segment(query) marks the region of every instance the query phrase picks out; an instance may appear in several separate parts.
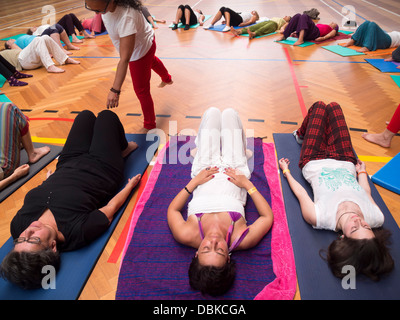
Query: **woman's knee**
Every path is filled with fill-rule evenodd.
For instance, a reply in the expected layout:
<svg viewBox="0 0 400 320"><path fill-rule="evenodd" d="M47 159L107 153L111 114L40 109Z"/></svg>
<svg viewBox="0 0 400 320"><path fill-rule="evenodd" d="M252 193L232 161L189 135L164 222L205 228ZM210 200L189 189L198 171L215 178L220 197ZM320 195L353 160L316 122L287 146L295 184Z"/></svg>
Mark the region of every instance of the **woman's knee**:
<svg viewBox="0 0 400 320"><path fill-rule="evenodd" d="M181 10L183 13L185 9L185 7L182 3L182 5L179 5L178 10Z"/></svg>
<svg viewBox="0 0 400 320"><path fill-rule="evenodd" d="M223 16L224 12L225 14L226 8L226 7L221 7L219 10Z"/></svg>
<svg viewBox="0 0 400 320"><path fill-rule="evenodd" d="M214 107L212 107L208 108L204 113L204 116L219 117L221 116L221 112L218 108Z"/></svg>

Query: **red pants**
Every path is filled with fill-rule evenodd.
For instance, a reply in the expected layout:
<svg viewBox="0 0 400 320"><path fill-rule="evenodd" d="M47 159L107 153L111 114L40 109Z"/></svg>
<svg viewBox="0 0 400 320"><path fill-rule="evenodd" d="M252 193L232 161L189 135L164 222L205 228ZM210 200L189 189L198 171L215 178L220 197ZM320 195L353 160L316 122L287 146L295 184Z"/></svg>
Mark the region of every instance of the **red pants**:
<svg viewBox="0 0 400 320"><path fill-rule="evenodd" d="M129 63L129 67L133 84L134 90L140 102L144 118L144 127L147 129L152 129L156 127L156 121L154 107L154 103L150 91L151 70L153 70L161 77L162 81L167 83L171 82L171 76L160 59L155 56L156 48L155 40L153 40L153 44L146 55L137 61L132 61Z"/></svg>
<svg viewBox="0 0 400 320"><path fill-rule="evenodd" d="M299 166L302 169L309 161L313 160L332 159L351 162L357 164L357 159L353 149L349 132L341 107L337 103L333 102L327 105L320 101L313 104L308 111L308 113L298 131L298 135L304 138L301 151Z"/></svg>
<svg viewBox="0 0 400 320"><path fill-rule="evenodd" d="M390 132L397 133L399 130L400 132L400 103L396 110L393 116L392 117L390 122L388 126L387 125L387 130L392 131Z"/></svg>

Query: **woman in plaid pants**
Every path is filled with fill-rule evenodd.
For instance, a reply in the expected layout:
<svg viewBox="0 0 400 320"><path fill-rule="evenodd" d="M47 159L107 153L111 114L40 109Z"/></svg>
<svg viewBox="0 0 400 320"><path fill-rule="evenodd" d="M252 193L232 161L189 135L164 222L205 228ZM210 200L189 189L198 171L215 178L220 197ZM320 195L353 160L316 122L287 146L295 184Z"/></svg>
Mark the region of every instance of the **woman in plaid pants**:
<svg viewBox="0 0 400 320"><path fill-rule="evenodd" d="M295 139L302 145L299 166L305 179L309 182L313 190L314 196L312 201L307 192L292 176L289 169L289 160L284 158L279 160L279 164L292 190L298 199L304 220L315 228L335 231L340 233L340 237L329 245L327 256L327 261L334 275L340 278L344 276L341 269L346 265L352 265L358 273L364 274L374 280L378 280L380 275L391 271L394 265L393 260L385 244L389 236L388 231L382 229L384 217L371 195L365 164L357 158L354 152L348 128L340 105L334 102L327 105L320 100L311 106L300 128L294 132Z"/></svg>

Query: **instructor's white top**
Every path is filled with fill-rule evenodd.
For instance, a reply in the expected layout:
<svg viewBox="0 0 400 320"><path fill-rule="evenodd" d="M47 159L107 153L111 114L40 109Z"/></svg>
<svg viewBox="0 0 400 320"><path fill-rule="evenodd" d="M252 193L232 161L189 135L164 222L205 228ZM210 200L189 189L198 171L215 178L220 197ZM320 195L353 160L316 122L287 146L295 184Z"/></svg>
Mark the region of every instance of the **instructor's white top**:
<svg viewBox="0 0 400 320"><path fill-rule="evenodd" d="M131 35L135 34L135 46L130 61L134 61L138 60L147 54L153 43L154 33L152 27L146 20L141 12L130 7L126 8L125 7L117 6L114 12L108 12L102 15L103 22L115 48L120 52L120 39Z"/></svg>

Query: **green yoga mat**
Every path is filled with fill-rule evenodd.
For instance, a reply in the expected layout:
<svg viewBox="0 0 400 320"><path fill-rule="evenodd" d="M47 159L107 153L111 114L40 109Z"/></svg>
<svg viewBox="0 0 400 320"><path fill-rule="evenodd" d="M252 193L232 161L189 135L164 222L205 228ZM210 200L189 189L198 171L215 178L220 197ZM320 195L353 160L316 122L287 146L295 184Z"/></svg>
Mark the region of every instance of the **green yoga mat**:
<svg viewBox="0 0 400 320"><path fill-rule="evenodd" d="M400 76L398 75L391 75L391 77L397 86L400 88Z"/></svg>
<svg viewBox="0 0 400 320"><path fill-rule="evenodd" d="M4 93L2 94L0 94L0 103L7 102L12 102Z"/></svg>
<svg viewBox="0 0 400 320"><path fill-rule="evenodd" d="M288 37L287 39L279 41L276 41L276 42L284 44L293 45L298 39L299 38L292 37ZM314 43L305 41L304 43L298 46L299 47L305 47L310 46L316 44Z"/></svg>
<svg viewBox="0 0 400 320"><path fill-rule="evenodd" d="M192 29L194 29L200 26L200 23L196 23L198 24L192 25L189 27ZM203 23L207 21L207 20L211 18L211 15L205 15L205 17ZM184 25L180 22L178 25L178 28L183 28L186 26ZM169 25L169 28L171 28L175 25L173 23Z"/></svg>
<svg viewBox="0 0 400 320"><path fill-rule="evenodd" d="M350 56L365 55L365 53L359 52L358 52L355 50L339 45L332 45L328 46L322 46L322 48L337 54L345 57Z"/></svg>

